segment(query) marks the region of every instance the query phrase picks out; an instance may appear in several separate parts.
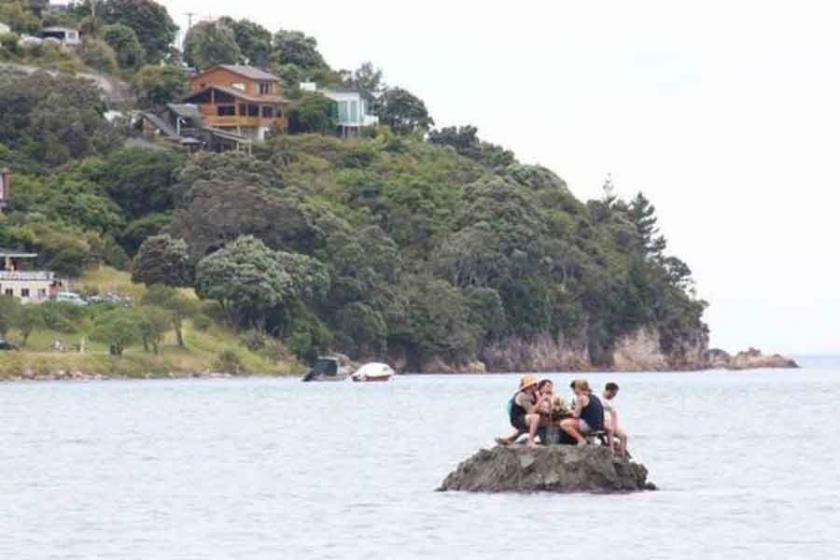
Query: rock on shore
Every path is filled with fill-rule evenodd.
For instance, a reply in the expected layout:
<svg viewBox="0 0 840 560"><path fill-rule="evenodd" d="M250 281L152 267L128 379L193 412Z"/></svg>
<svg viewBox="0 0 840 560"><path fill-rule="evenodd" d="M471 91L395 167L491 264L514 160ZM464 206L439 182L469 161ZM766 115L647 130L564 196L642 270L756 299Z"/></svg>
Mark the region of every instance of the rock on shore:
<svg viewBox="0 0 840 560"><path fill-rule="evenodd" d="M733 356L722 350L718 349L712 349L707 352L707 361L708 367L718 369L718 368L736 370L767 368L799 368L799 365L792 359L776 354L766 355L756 348L751 348L746 351L739 352Z"/></svg>
<svg viewBox="0 0 840 560"><path fill-rule="evenodd" d="M520 446L497 446L489 450L483 449L459 465L456 470L448 475L438 490L443 491L500 492L586 492L607 493L652 490L656 487L647 481L647 470L644 466L619 457L606 447L591 445L580 447L564 445L550 445L530 449Z"/></svg>

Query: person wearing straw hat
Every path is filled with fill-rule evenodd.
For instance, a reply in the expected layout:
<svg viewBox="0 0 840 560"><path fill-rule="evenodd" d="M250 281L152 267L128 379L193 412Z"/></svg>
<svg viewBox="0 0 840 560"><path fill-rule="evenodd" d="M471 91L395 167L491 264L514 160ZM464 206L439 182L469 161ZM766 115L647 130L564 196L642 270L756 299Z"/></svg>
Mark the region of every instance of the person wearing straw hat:
<svg viewBox="0 0 840 560"><path fill-rule="evenodd" d="M521 434L528 433L528 447L534 447L536 433L542 418L539 412L540 399L538 392L539 381L536 376L528 374L523 376L520 380L519 388L508 404L508 408L510 423L516 431L511 436L497 438L496 442L503 445L513 444Z"/></svg>

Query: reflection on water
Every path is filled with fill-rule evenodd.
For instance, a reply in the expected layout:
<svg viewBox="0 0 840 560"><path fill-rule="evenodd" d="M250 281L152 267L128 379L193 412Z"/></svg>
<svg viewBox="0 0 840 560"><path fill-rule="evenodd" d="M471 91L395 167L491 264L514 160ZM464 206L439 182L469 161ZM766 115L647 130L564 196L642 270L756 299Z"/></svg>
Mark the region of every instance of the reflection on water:
<svg viewBox="0 0 840 560"><path fill-rule="evenodd" d="M615 378L623 388L617 402L637 459L646 464L660 492L615 496L567 495L474 495L432 492L445 475L461 460L506 431L505 401L516 385L516 376L408 376L388 384L304 383L272 379L0 384L0 558L361 558L388 551L393 558L509 558L567 552L575 558L595 553L611 558L781 558L837 555L840 489L837 408L840 384L835 361L794 372L593 374L588 377L596 386ZM551 375L558 387L567 387L570 375Z"/></svg>

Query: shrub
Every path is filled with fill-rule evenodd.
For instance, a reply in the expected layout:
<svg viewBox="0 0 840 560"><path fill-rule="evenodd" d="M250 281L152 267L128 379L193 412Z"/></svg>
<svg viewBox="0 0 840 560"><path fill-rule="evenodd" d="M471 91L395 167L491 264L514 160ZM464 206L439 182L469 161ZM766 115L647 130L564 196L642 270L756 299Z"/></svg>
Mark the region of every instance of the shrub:
<svg viewBox="0 0 840 560"><path fill-rule="evenodd" d="M267 337L263 332L253 329L251 329L242 334L240 338L244 346L245 346L250 350L255 352L263 349L266 345Z"/></svg>
<svg viewBox="0 0 840 560"><path fill-rule="evenodd" d="M192 321L193 327L197 330L202 332L206 332L212 325L212 320L206 315L201 314L194 317Z"/></svg>
<svg viewBox="0 0 840 560"><path fill-rule="evenodd" d="M117 61L114 51L108 44L101 40L97 39L85 39L79 51L79 54L83 62L92 69L98 72L107 74L113 72L117 67Z"/></svg>
<svg viewBox="0 0 840 560"><path fill-rule="evenodd" d="M19 44L18 46L19 37L14 33L2 33L0 36L0 44L4 49L13 54L17 54L19 51Z"/></svg>
<svg viewBox="0 0 840 560"><path fill-rule="evenodd" d="M219 352L212 366L214 370L224 373L228 373L236 375L244 371L243 365L239 355L234 349L227 348Z"/></svg>

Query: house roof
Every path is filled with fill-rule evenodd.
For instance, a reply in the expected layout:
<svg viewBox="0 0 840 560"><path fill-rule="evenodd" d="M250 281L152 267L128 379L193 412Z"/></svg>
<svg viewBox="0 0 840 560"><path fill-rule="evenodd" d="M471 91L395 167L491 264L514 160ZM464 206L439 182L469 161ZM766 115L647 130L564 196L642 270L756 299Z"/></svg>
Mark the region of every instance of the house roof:
<svg viewBox="0 0 840 560"><path fill-rule="evenodd" d="M54 32L61 31L65 32L70 31L78 31L78 29L69 27L61 26L52 26L48 27L42 28L42 32Z"/></svg>
<svg viewBox="0 0 840 560"><path fill-rule="evenodd" d="M212 70L217 68L221 68L249 79L268 81L279 81L278 77L257 67L244 65L238 65L222 64L210 67L198 74L199 76Z"/></svg>
<svg viewBox="0 0 840 560"><path fill-rule="evenodd" d="M201 120L202 116L197 106L193 104L184 104L170 103L166 105L171 111L180 117L190 119Z"/></svg>
<svg viewBox="0 0 840 560"><path fill-rule="evenodd" d="M224 86L214 85L210 85L200 90L191 93L184 97L182 101L186 101L211 89L215 89L228 94L239 99L255 103L269 103L288 104L290 101L281 96L271 95L264 95L256 96L250 95L238 89Z"/></svg>

